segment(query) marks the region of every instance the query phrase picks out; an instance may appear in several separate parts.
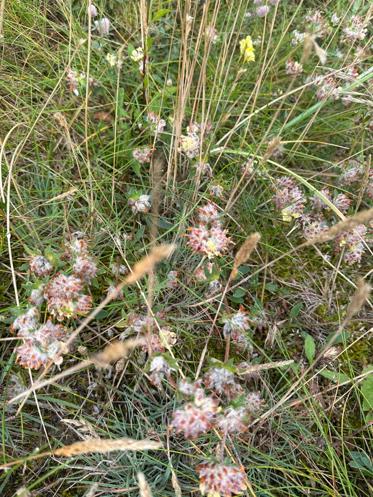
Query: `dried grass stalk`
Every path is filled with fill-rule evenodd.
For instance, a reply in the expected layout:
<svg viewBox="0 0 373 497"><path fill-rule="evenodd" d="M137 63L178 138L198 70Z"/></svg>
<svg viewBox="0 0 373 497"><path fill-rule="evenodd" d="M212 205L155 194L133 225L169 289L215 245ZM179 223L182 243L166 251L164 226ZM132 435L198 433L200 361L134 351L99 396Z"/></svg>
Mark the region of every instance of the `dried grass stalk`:
<svg viewBox="0 0 373 497"><path fill-rule="evenodd" d="M137 338L133 339L129 339L124 342L120 341L116 341L106 346L104 350L96 354L92 358L92 362L98 366L103 368L111 366L109 364L116 362L124 357L126 357L131 350L136 347L145 344L145 339L141 338Z"/></svg>
<svg viewBox="0 0 373 497"><path fill-rule="evenodd" d="M366 224L373 219L373 208L365 210L358 213L353 216L347 218L330 227L329 229L306 242L305 246L319 243L323 243L332 240L339 234L343 232L348 231L358 225L362 224Z"/></svg>
<svg viewBox="0 0 373 497"><path fill-rule="evenodd" d="M235 279L238 273L238 268L248 260L255 249L257 245L261 238L260 234L256 232L250 235L249 236L242 245L235 256L233 268L231 274L231 279Z"/></svg>
<svg viewBox="0 0 373 497"><path fill-rule="evenodd" d="M150 487L147 482L143 473L139 472L137 475L138 484L139 484L140 497L152 497L152 493Z"/></svg>
<svg viewBox="0 0 373 497"><path fill-rule="evenodd" d="M263 160L265 161L269 159L274 153L276 151L280 148L281 144L281 137L279 136L277 136L271 140L268 144L267 150L266 151L263 156Z"/></svg>
<svg viewBox="0 0 373 497"><path fill-rule="evenodd" d="M52 452L53 455L59 457L68 457L92 453L99 453L103 454L115 451L131 451L154 450L159 449L163 446L160 442L144 439L146 440L135 440L126 438L116 439L117 440L105 439L91 439L89 440L76 442L58 449Z"/></svg>
<svg viewBox="0 0 373 497"><path fill-rule="evenodd" d="M238 371L239 376L240 375L244 375L256 373L262 371L271 369L279 367L284 367L290 365L294 363L294 360L283 360L285 361L280 361L263 364L260 364L249 366L244 369Z"/></svg>
<svg viewBox="0 0 373 497"><path fill-rule="evenodd" d="M130 275L127 276L125 280L124 279L125 284L132 284L136 282L142 278L146 274L153 270L156 264L167 258L171 256L176 247L174 244L165 244L154 247L150 252L149 255L145 257L135 264Z"/></svg>
<svg viewBox="0 0 373 497"><path fill-rule="evenodd" d="M371 290L371 286L365 282L363 278L360 278L357 283L357 287L355 292L352 297L346 312L345 322L349 322L353 317L355 315L360 311L364 304L368 300Z"/></svg>

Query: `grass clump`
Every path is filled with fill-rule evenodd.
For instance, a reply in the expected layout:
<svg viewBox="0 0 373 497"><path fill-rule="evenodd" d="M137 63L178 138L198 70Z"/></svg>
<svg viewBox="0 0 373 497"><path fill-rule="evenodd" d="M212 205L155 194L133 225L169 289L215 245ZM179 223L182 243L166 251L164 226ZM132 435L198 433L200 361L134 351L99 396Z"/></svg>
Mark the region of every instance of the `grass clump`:
<svg viewBox="0 0 373 497"><path fill-rule="evenodd" d="M1 79L0 192L2 225L0 232L2 454L0 492L3 496L114 496L120 494L148 496L198 495L219 496L369 496L372 490L371 439L372 397L370 269L373 181L371 162L371 5L364 0L321 3L285 0L180 1L154 0L148 2L7 0L0 2Z"/></svg>

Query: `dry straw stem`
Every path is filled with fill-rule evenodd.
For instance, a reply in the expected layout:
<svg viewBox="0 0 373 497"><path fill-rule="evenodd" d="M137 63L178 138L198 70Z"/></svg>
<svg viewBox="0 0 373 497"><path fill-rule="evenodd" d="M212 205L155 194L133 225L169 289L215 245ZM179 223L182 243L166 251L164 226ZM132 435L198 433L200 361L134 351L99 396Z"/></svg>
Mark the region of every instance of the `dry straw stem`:
<svg viewBox="0 0 373 497"><path fill-rule="evenodd" d="M348 231L358 225L363 224L368 224L373 218L373 208L365 210L343 220L332 226L327 230L319 235L311 239L305 243L305 246L311 245L319 243L323 243L334 239L337 235L343 232Z"/></svg>
<svg viewBox="0 0 373 497"><path fill-rule="evenodd" d="M230 278L235 279L238 273L238 268L248 260L255 249L261 238L260 234L256 232L250 235L249 236L242 245L235 256L234 263Z"/></svg>
<svg viewBox="0 0 373 497"><path fill-rule="evenodd" d="M252 365L247 367L243 369L238 371L239 376L240 375L245 375L254 373L275 368L288 366L294 363L294 360L283 360L285 361L271 362L271 363Z"/></svg>
<svg viewBox="0 0 373 497"><path fill-rule="evenodd" d="M108 439L99 439L95 438L89 440L76 442L58 449L52 452L52 455L59 457L68 457L91 453L99 453L103 454L115 451L131 451L154 450L160 449L163 445L159 442L145 439L146 440L136 440L124 438L114 440Z"/></svg>
<svg viewBox="0 0 373 497"><path fill-rule="evenodd" d="M150 487L147 482L143 473L139 472L138 471L137 476L137 477L139 488L140 497L152 497L152 493Z"/></svg>
<svg viewBox="0 0 373 497"><path fill-rule="evenodd" d="M146 343L145 339L141 338L137 338L133 339L129 339L124 342L120 341L116 341L106 346L104 350L98 353L92 357L91 361L96 365L103 368L109 367L113 363L127 356L130 351L134 348L140 345L144 345Z"/></svg>
<svg viewBox="0 0 373 497"><path fill-rule="evenodd" d="M20 459L1 465L0 469L5 469L15 465L24 463L33 460L51 456L62 457L69 457L93 453L105 454L115 451L132 451L155 450L162 448L162 443L146 439L142 440L138 440L123 438L114 440L110 439L99 439L95 438L89 440L76 442L74 443L55 450L32 455L24 459Z"/></svg>
<svg viewBox="0 0 373 497"><path fill-rule="evenodd" d="M153 270L156 264L167 258L171 256L174 251L176 247L174 244L165 244L154 247L151 251L150 254L142 259L137 263L133 266L132 272L124 281L125 284L132 284L136 282L142 278L146 274Z"/></svg>
<svg viewBox="0 0 373 497"><path fill-rule="evenodd" d="M368 300L371 290L371 286L365 282L363 278L360 278L357 283L357 287L355 292L351 299L351 300L346 312L345 323L348 323L353 317L355 315L359 312L364 304Z"/></svg>

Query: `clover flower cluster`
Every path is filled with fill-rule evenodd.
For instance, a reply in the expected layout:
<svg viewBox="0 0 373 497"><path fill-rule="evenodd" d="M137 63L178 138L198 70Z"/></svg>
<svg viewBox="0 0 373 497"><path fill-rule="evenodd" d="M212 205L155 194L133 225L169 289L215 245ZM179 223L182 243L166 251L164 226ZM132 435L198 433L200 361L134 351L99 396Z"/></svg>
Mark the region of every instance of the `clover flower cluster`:
<svg viewBox="0 0 373 497"><path fill-rule="evenodd" d="M230 337L231 340L239 349L244 350L248 348L250 344L248 340L246 332L250 330L250 320L245 311L241 310L232 315L228 317L224 318L223 323L224 321L223 334L225 338Z"/></svg>
<svg viewBox="0 0 373 497"><path fill-rule="evenodd" d="M363 19L361 16L353 15L347 20L343 29L343 41L346 43L352 43L356 41L360 41L364 40L367 34L367 23L368 19Z"/></svg>
<svg viewBox="0 0 373 497"><path fill-rule="evenodd" d="M131 208L132 212L136 214L139 213L148 213L151 207L151 199L150 195L137 192L133 192L128 200L128 204Z"/></svg>
<svg viewBox="0 0 373 497"><path fill-rule="evenodd" d="M301 190L291 178L283 177L275 181L275 193L273 199L275 205L281 212L283 220L289 222L295 218L303 230L303 235L307 240L311 240L329 229L330 225L337 223L333 210L332 205L342 213L347 214L352 206L352 197L348 189L356 185L365 184L364 194L371 200L373 193L373 169L367 170L360 161L353 159L344 164L343 162L338 166L340 173L338 177L339 185L342 185L345 191L333 191L328 187L319 190L321 194L316 194L307 199ZM361 225L341 234L333 242L335 253L341 253L343 248L343 260L349 265L360 263L367 246L367 237L368 231L365 226Z"/></svg>
<svg viewBox="0 0 373 497"><path fill-rule="evenodd" d="M201 150L202 142L204 137L210 133L211 129L211 124L209 123L200 124L192 121L185 131L187 131L186 135L181 135L180 139L179 150L181 152L191 159L195 158L199 154Z"/></svg>
<svg viewBox="0 0 373 497"><path fill-rule="evenodd" d="M75 238L68 246L64 257L69 263L72 274L66 274L57 270L56 263L56 257L52 256L48 258L42 255L31 256L29 263L30 275L35 278L29 297L30 308L16 318L11 327L11 331L17 333L17 336L23 340L23 344L16 348L17 362L24 367L38 369L50 360L59 365L62 361L61 355L65 352L64 340L68 333L66 328L60 323L54 323L53 318L60 322L66 319L86 315L92 307L92 298L86 291L96 274L97 268L95 263L88 251L88 246L86 240L79 238ZM46 314L46 322L41 322L41 316Z"/></svg>
<svg viewBox="0 0 373 497"><path fill-rule="evenodd" d="M234 373L226 368L217 366L209 369L201 379L191 384L184 379L179 385L179 392L191 399L180 408L174 411L170 426L177 434L182 433L185 439L195 439L215 428L225 433L237 434L246 432L248 423L253 416L257 415L261 408L262 402L260 395L256 392L245 393L244 389L236 380Z"/></svg>
<svg viewBox="0 0 373 497"><path fill-rule="evenodd" d="M335 240L335 250L337 253L344 249L344 258L345 262L349 265L360 262L363 254L365 250L365 237L367 233L367 229L365 225L357 225L349 231L344 232L337 236Z"/></svg>
<svg viewBox="0 0 373 497"><path fill-rule="evenodd" d="M280 210L282 215L283 220L288 222L301 216L304 210L305 204L305 198L302 191L291 178L285 176L276 180L275 183L275 193L273 198L276 208Z"/></svg>
<svg viewBox="0 0 373 497"><path fill-rule="evenodd" d="M134 158L135 159L142 164L149 163L150 163L153 155L154 149L150 147L146 146L141 148L137 148L133 150L132 154Z"/></svg>
<svg viewBox="0 0 373 497"><path fill-rule="evenodd" d="M247 477L243 467L241 467L206 461L197 466L197 470L199 477L201 495L207 495L207 497L230 497L241 494L246 490L248 485L247 481Z"/></svg>
<svg viewBox="0 0 373 497"><path fill-rule="evenodd" d="M227 231L222 228L217 208L215 204L209 202L198 210L197 214L198 220L198 225L195 227L189 228L189 232L187 235L189 246L196 252L206 255L209 259L224 254L232 243L231 239L227 236Z"/></svg>
<svg viewBox="0 0 373 497"><path fill-rule="evenodd" d="M153 112L149 111L146 118L150 125L150 126L152 133L157 134L163 133L164 130L166 126L166 121L163 119L158 115Z"/></svg>

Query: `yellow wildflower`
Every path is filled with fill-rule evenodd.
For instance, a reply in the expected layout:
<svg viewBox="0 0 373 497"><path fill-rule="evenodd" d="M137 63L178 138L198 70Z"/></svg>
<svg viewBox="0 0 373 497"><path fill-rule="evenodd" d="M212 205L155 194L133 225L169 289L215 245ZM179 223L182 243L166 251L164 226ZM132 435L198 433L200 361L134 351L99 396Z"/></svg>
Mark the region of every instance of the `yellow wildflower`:
<svg viewBox="0 0 373 497"><path fill-rule="evenodd" d="M240 43L240 52L244 59L244 62L251 62L255 61L255 51L253 45L251 36L247 36L247 37L241 40Z"/></svg>

